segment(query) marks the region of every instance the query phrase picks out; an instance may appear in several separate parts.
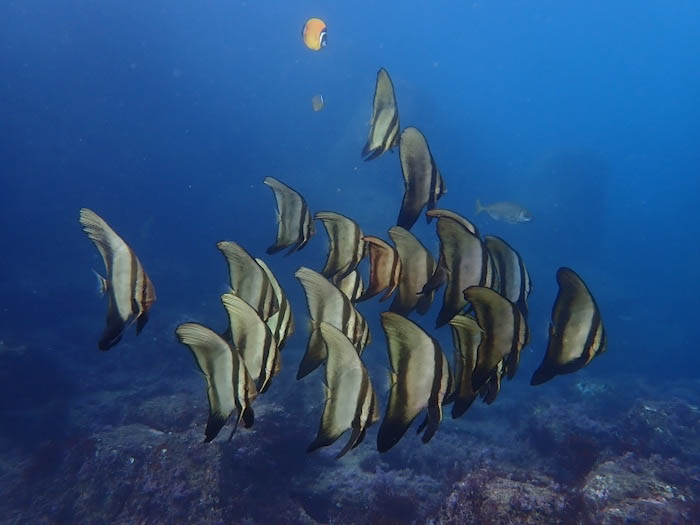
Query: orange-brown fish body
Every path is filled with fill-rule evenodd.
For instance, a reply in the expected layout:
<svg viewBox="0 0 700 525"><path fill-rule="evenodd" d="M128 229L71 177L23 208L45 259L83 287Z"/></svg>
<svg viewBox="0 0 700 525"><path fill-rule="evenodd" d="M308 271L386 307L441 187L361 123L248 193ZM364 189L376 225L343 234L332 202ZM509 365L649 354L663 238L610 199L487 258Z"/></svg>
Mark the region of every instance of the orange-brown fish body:
<svg viewBox="0 0 700 525"><path fill-rule="evenodd" d="M305 45L311 50L318 51L327 45L327 30L325 22L318 18L310 18L305 24L302 33L302 37Z"/></svg>

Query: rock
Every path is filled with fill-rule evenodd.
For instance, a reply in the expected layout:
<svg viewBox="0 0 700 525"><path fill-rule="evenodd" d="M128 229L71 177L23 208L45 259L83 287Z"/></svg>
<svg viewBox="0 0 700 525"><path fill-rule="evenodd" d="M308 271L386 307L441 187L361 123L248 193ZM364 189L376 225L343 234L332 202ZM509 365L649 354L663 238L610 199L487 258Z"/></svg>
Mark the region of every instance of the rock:
<svg viewBox="0 0 700 525"><path fill-rule="evenodd" d="M591 472L580 492L584 514L590 522L605 524L630 523L697 523L698 516L693 514L693 502L698 500L698 479L689 472L683 473L681 467L670 464L659 457L648 459L639 458L630 453L618 458L602 463ZM662 478L671 476L676 478L678 484L669 483Z"/></svg>
<svg viewBox="0 0 700 525"><path fill-rule="evenodd" d="M570 494L550 478L537 475L531 476L520 473L520 479L503 473L496 473L487 469L479 469L457 484L432 522L450 524L481 523L550 524L567 522L568 516L565 511L570 504Z"/></svg>

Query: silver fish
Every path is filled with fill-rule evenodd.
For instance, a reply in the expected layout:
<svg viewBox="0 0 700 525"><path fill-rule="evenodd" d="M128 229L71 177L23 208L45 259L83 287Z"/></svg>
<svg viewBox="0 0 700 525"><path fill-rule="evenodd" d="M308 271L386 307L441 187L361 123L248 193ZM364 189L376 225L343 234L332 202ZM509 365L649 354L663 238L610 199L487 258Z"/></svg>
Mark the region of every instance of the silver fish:
<svg viewBox="0 0 700 525"><path fill-rule="evenodd" d="M525 222L529 222L534 218L528 210L517 204L510 202L499 202L488 205L483 205L478 198L476 204L476 214L486 212L492 219L506 222L512 224Z"/></svg>

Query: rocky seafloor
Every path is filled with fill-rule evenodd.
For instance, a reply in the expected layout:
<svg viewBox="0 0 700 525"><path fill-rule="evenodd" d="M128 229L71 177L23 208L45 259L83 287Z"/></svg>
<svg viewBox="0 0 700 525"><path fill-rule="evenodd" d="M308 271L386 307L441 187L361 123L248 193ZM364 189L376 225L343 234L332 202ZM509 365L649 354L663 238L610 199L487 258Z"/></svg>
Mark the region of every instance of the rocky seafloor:
<svg viewBox="0 0 700 525"><path fill-rule="evenodd" d="M305 448L314 438L322 405L322 386L317 376L296 384L287 373L256 405L256 423L251 430L239 429L229 443L229 425L212 444L202 444L207 405L202 381L193 373L183 375L181 367L190 357L180 354L171 368L163 364L157 375L137 376L140 364L128 361L128 348L123 357L88 365L79 387L35 381L33 388L49 388L26 402L4 390L0 412L4 424L0 437L0 520L4 523L604 523L700 523L700 383L648 386L636 376L602 380L587 372L559 379L544 387L530 388L523 379L506 385L497 402L488 407L478 402L458 421L449 420L449 407L436 438L424 446L411 429L396 447L384 455L375 452L376 424L363 444L340 460L333 459L346 437L329 449L306 455ZM0 357L4 384L32 385L25 352L5 352ZM115 368L121 369L121 378L110 380Z"/></svg>

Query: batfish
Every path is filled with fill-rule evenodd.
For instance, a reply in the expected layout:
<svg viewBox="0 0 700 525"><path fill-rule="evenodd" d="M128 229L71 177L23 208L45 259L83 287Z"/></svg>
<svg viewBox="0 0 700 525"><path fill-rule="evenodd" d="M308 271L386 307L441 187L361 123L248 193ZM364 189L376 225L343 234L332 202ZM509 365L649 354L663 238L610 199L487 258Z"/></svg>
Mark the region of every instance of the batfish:
<svg viewBox="0 0 700 525"><path fill-rule="evenodd" d="M377 397L367 372L351 341L340 330L323 321L320 325L320 332L326 346L328 354L325 373L326 381L326 400L318 434L307 450L309 452L332 444L348 429L352 429L348 442L335 458L340 458L363 441L367 428L379 419L379 409Z"/></svg>
<svg viewBox="0 0 700 525"><path fill-rule="evenodd" d="M318 212L315 216L316 220L321 220L328 234L330 245L326 263L321 273L326 277L337 281L346 277L356 268L364 256L364 244L362 240L363 234L361 229L355 221L335 212Z"/></svg>
<svg viewBox="0 0 700 525"><path fill-rule="evenodd" d="M185 323L177 326L176 333L178 340L190 349L198 366L205 378L210 411L205 431L205 442L210 442L216 437L235 408L238 414L236 424L242 420L244 427L249 428L254 424L254 414L251 406L257 395L255 386L247 370L242 357L220 336L205 326L197 323Z"/></svg>
<svg viewBox="0 0 700 525"><path fill-rule="evenodd" d="M440 241L440 256L445 269L446 283L442 307L438 315L436 323L437 328L443 326L466 306L467 302L462 291L471 286L491 286L493 279L493 267L486 248L479 237L474 235L471 230L465 226L464 222L445 215L440 215L437 222L437 231Z"/></svg>
<svg viewBox="0 0 700 525"><path fill-rule="evenodd" d="M303 378L323 363L327 356L326 347L320 332L320 323L325 321L343 332L353 344L360 356L369 341L369 331L366 321L351 303L347 296L333 284L320 274L306 267L301 267L295 274L301 283L305 291L311 322L311 331L305 355L304 355L297 374L297 379Z"/></svg>
<svg viewBox="0 0 700 525"><path fill-rule="evenodd" d="M108 350L120 341L125 330L131 323L136 322L136 333L139 334L147 323L149 310L156 299L155 289L138 258L126 242L100 217L91 209L83 208L80 211L80 222L84 231L97 248L105 264L106 278L98 274L102 293L108 295L108 308L106 318L106 325L98 344L100 350Z"/></svg>
<svg viewBox="0 0 700 525"><path fill-rule="evenodd" d="M556 272L559 291L554 304L549 329L549 340L544 360L532 376L531 385L539 385L551 379L556 375L572 373L584 367L595 357L606 351L606 335L598 306L590 291L582 279L571 269L563 267Z"/></svg>
<svg viewBox="0 0 700 525"><path fill-rule="evenodd" d="M412 233L402 227L394 226L389 231L389 235L395 245L400 258L402 267L398 287L398 292L391 304L390 311L403 315L407 315L415 309L419 314L424 315L430 307L434 296L434 292L420 295L422 289L435 270L435 262L432 255Z"/></svg>
<svg viewBox="0 0 700 525"><path fill-rule="evenodd" d="M447 280L447 270L445 261L442 253L440 253L435 271L420 293L423 294L438 290ZM457 213L444 209L434 209L432 210L427 210L426 215L433 218L446 217L451 218L459 222L475 236L479 237L478 228L469 221Z"/></svg>
<svg viewBox="0 0 700 525"><path fill-rule="evenodd" d="M476 314L476 319L483 332L482 338L477 351L477 362L472 377L472 386L474 390L479 390L487 381L500 362L504 360L505 372L509 378L513 377L518 367L520 350L529 342L529 331L524 317L516 305L512 303L492 289L472 285L463 292L466 300L470 302Z"/></svg>
<svg viewBox="0 0 700 525"><path fill-rule="evenodd" d="M314 234L315 229L307 203L301 195L293 189L273 177L266 177L263 182L272 189L276 200L278 229L276 242L266 250L268 254L272 254L291 246L287 255L303 248Z"/></svg>
<svg viewBox="0 0 700 525"><path fill-rule="evenodd" d="M263 393L268 389L271 378L279 372L281 366L279 351L277 347L277 343L270 329L249 304L239 297L229 293L221 296L221 300L228 314L234 348L243 358L246 367L252 379L256 384L257 391Z"/></svg>
<svg viewBox="0 0 700 525"><path fill-rule="evenodd" d="M515 250L504 240L495 236L486 236L484 240L485 245L492 257L499 280L499 285L492 287L510 301L516 304L526 318L528 313L527 300L532 288L530 277L525 265L519 253Z"/></svg>
<svg viewBox="0 0 700 525"><path fill-rule="evenodd" d="M380 68L377 74L373 103L373 107L368 138L361 154L365 161L375 159L398 144L399 118L395 97L393 84L388 73L384 68Z"/></svg>
<svg viewBox="0 0 700 525"><path fill-rule="evenodd" d="M400 158L405 188L401 209L396 224L408 230L414 225L422 210L426 205L430 211L435 208L437 202L446 192L445 184L437 168L427 142L422 133L416 127L408 127L400 134L399 148ZM428 215L426 221L431 222L432 217Z"/></svg>
<svg viewBox="0 0 700 525"><path fill-rule="evenodd" d="M442 402L452 389L452 380L448 362L437 341L431 337L417 325L404 317L391 312L383 312L380 318L386 335L389 358L391 365L391 388L386 412L378 433L377 446L379 452L385 452L394 446L401 438L416 417L423 409L428 408L425 422L419 426L418 431L426 430L421 440L426 443L434 436L442 418Z"/></svg>
<svg viewBox="0 0 700 525"><path fill-rule="evenodd" d="M402 268L401 260L397 250L380 238L372 236L365 236L363 239L369 253L370 269L369 286L357 301L359 302L369 299L384 291L384 293L379 302L386 300L395 291L398 286Z"/></svg>
<svg viewBox="0 0 700 525"><path fill-rule="evenodd" d="M266 272L247 251L235 242L221 241L216 244L224 256L228 265L230 282L232 292L246 302L256 310L264 322L280 309L274 289Z"/></svg>

